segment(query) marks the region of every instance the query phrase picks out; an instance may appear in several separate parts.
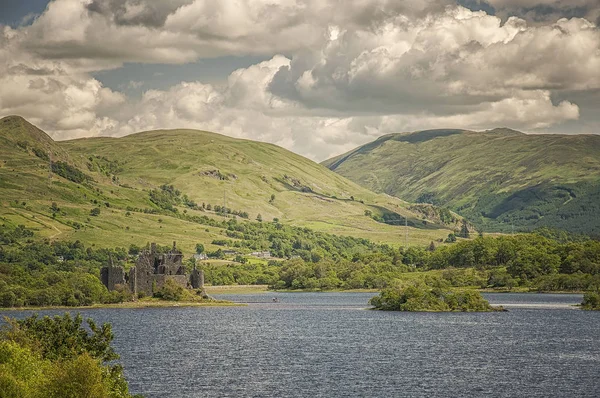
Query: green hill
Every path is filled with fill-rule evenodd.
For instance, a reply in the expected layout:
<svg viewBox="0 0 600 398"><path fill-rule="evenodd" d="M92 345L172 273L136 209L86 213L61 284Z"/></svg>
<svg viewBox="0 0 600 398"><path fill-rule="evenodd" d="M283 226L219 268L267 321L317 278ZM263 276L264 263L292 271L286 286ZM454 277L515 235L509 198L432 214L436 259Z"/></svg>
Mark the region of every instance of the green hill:
<svg viewBox="0 0 600 398"><path fill-rule="evenodd" d="M508 231L512 229L527 230L544 226L555 227L579 233L600 235L600 135L528 135L509 129L495 129L482 132L459 130L431 130L409 133L387 135L347 153L323 162L330 169L376 192L383 192L406 200L449 207L486 231Z"/></svg>
<svg viewBox="0 0 600 398"><path fill-rule="evenodd" d="M212 250L211 241L224 238L222 228L189 221L192 216L205 216L223 220L222 208L226 208L227 217L237 216L239 220L253 221L260 215L264 223L276 219L285 224L306 227L323 232L367 238L377 242L403 244L405 216L409 226L409 244L424 244L445 237L459 222L457 217L439 217L439 210L431 206L415 206L387 195L376 194L307 159L271 144L235 139L212 133L193 130L176 130L144 132L121 138L96 138L57 142L22 118L12 115L0 120L0 222L13 225L23 224L52 239L78 240L101 247L142 245L151 240L165 244L175 239L184 251L191 252L196 243L201 242Z"/></svg>

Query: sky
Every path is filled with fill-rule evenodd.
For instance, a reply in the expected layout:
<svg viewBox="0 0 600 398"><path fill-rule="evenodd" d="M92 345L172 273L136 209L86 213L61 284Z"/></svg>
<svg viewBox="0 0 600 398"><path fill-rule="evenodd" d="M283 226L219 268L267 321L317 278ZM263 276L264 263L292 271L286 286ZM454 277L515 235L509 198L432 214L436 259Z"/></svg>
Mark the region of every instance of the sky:
<svg viewBox="0 0 600 398"><path fill-rule="evenodd" d="M0 116L16 114L24 117L58 140L95 136L120 136L153 129L195 128L235 137L270 142L320 162L387 134L435 128L457 128L479 130L507 127L530 133L600 134L600 0L170 0L0 0Z"/></svg>

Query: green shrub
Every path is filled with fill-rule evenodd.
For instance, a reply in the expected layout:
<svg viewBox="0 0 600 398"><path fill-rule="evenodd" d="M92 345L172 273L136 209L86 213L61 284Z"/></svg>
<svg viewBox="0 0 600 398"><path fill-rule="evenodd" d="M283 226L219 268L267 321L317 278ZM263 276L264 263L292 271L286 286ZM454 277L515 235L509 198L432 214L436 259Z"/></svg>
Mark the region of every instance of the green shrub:
<svg viewBox="0 0 600 398"><path fill-rule="evenodd" d="M167 279L163 285L159 290L154 293L154 297L169 301L181 301L188 298L189 292L185 288L178 284L172 279Z"/></svg>
<svg viewBox="0 0 600 398"><path fill-rule="evenodd" d="M109 323L98 328L92 320L87 320L88 328L82 327L82 319L80 315L73 318L68 314L61 316L39 318L34 316L22 320L6 319L7 324L0 333L0 397L47 398L77 398L81 397L100 398L112 397L129 398L128 383L124 380L122 366L110 363L118 357L110 345L113 335Z"/></svg>
<svg viewBox="0 0 600 398"><path fill-rule="evenodd" d="M432 282L430 280L428 284L422 283L414 283L407 286L398 286L384 289L379 295L372 298L369 303L377 309L392 311L407 311L422 312L426 311L441 312L459 311L466 312L485 312L497 310L493 307L483 298L479 292L472 290L451 290L447 288L447 283L438 281Z"/></svg>
<svg viewBox="0 0 600 398"><path fill-rule="evenodd" d="M582 308L588 310L600 310L600 291L596 290L597 291L591 291L584 294L582 305Z"/></svg>

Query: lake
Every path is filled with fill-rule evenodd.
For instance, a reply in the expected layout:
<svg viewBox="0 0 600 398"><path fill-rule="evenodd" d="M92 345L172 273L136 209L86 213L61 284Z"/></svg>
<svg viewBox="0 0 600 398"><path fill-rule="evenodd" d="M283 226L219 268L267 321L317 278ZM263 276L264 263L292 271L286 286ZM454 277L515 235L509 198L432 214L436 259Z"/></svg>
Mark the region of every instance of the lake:
<svg viewBox="0 0 600 398"><path fill-rule="evenodd" d="M81 311L85 317L91 316L98 322L112 322L115 337L114 346L120 354L132 391L150 397L455 397L600 397L600 313L580 311L571 306L581 301L581 295L533 294L485 294L492 304L504 304L510 312L490 313L412 313L369 311L364 309L373 293L271 293L250 295L221 295L217 298L250 303L247 307L113 309L97 309ZM8 312L3 315L22 317L32 312ZM41 311L42 314L55 314L61 311ZM276 295L280 302L271 302Z"/></svg>

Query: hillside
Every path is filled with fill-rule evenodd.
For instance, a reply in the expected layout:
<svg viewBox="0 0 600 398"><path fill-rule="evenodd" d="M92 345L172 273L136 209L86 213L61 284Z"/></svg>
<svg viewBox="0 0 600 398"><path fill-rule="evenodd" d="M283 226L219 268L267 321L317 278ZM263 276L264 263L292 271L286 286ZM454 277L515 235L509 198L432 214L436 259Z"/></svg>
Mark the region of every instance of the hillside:
<svg viewBox="0 0 600 398"><path fill-rule="evenodd" d="M425 244L444 237L460 222L457 218L443 226L433 206L418 207L386 195L376 194L309 160L274 145L231 138L212 133L193 130L177 130L144 132L121 138L97 138L55 142L46 134L20 117L12 116L0 120L0 216L3 222L13 225L23 224L50 238L77 240L101 247L127 246L131 243L141 245L153 240L164 244L176 239L184 251L191 252L196 243L203 242L210 250L212 240L223 238L223 229L188 221L192 216L207 216L222 221L221 207L227 207L227 217L237 216L239 220L254 221L260 215L264 222L278 221L284 224L305 227L324 232L367 238L377 242L399 244L404 242L404 216L409 223L409 244ZM89 213L97 207L98 215Z"/></svg>
<svg viewBox="0 0 600 398"><path fill-rule="evenodd" d="M467 218L485 231L495 231L528 230L543 226L562 228L573 232L600 235L600 135L528 135L508 129L495 129L482 132L459 130L432 130L410 133L387 135L347 153L323 162L330 169L376 192L383 192L405 200L447 206Z"/></svg>

